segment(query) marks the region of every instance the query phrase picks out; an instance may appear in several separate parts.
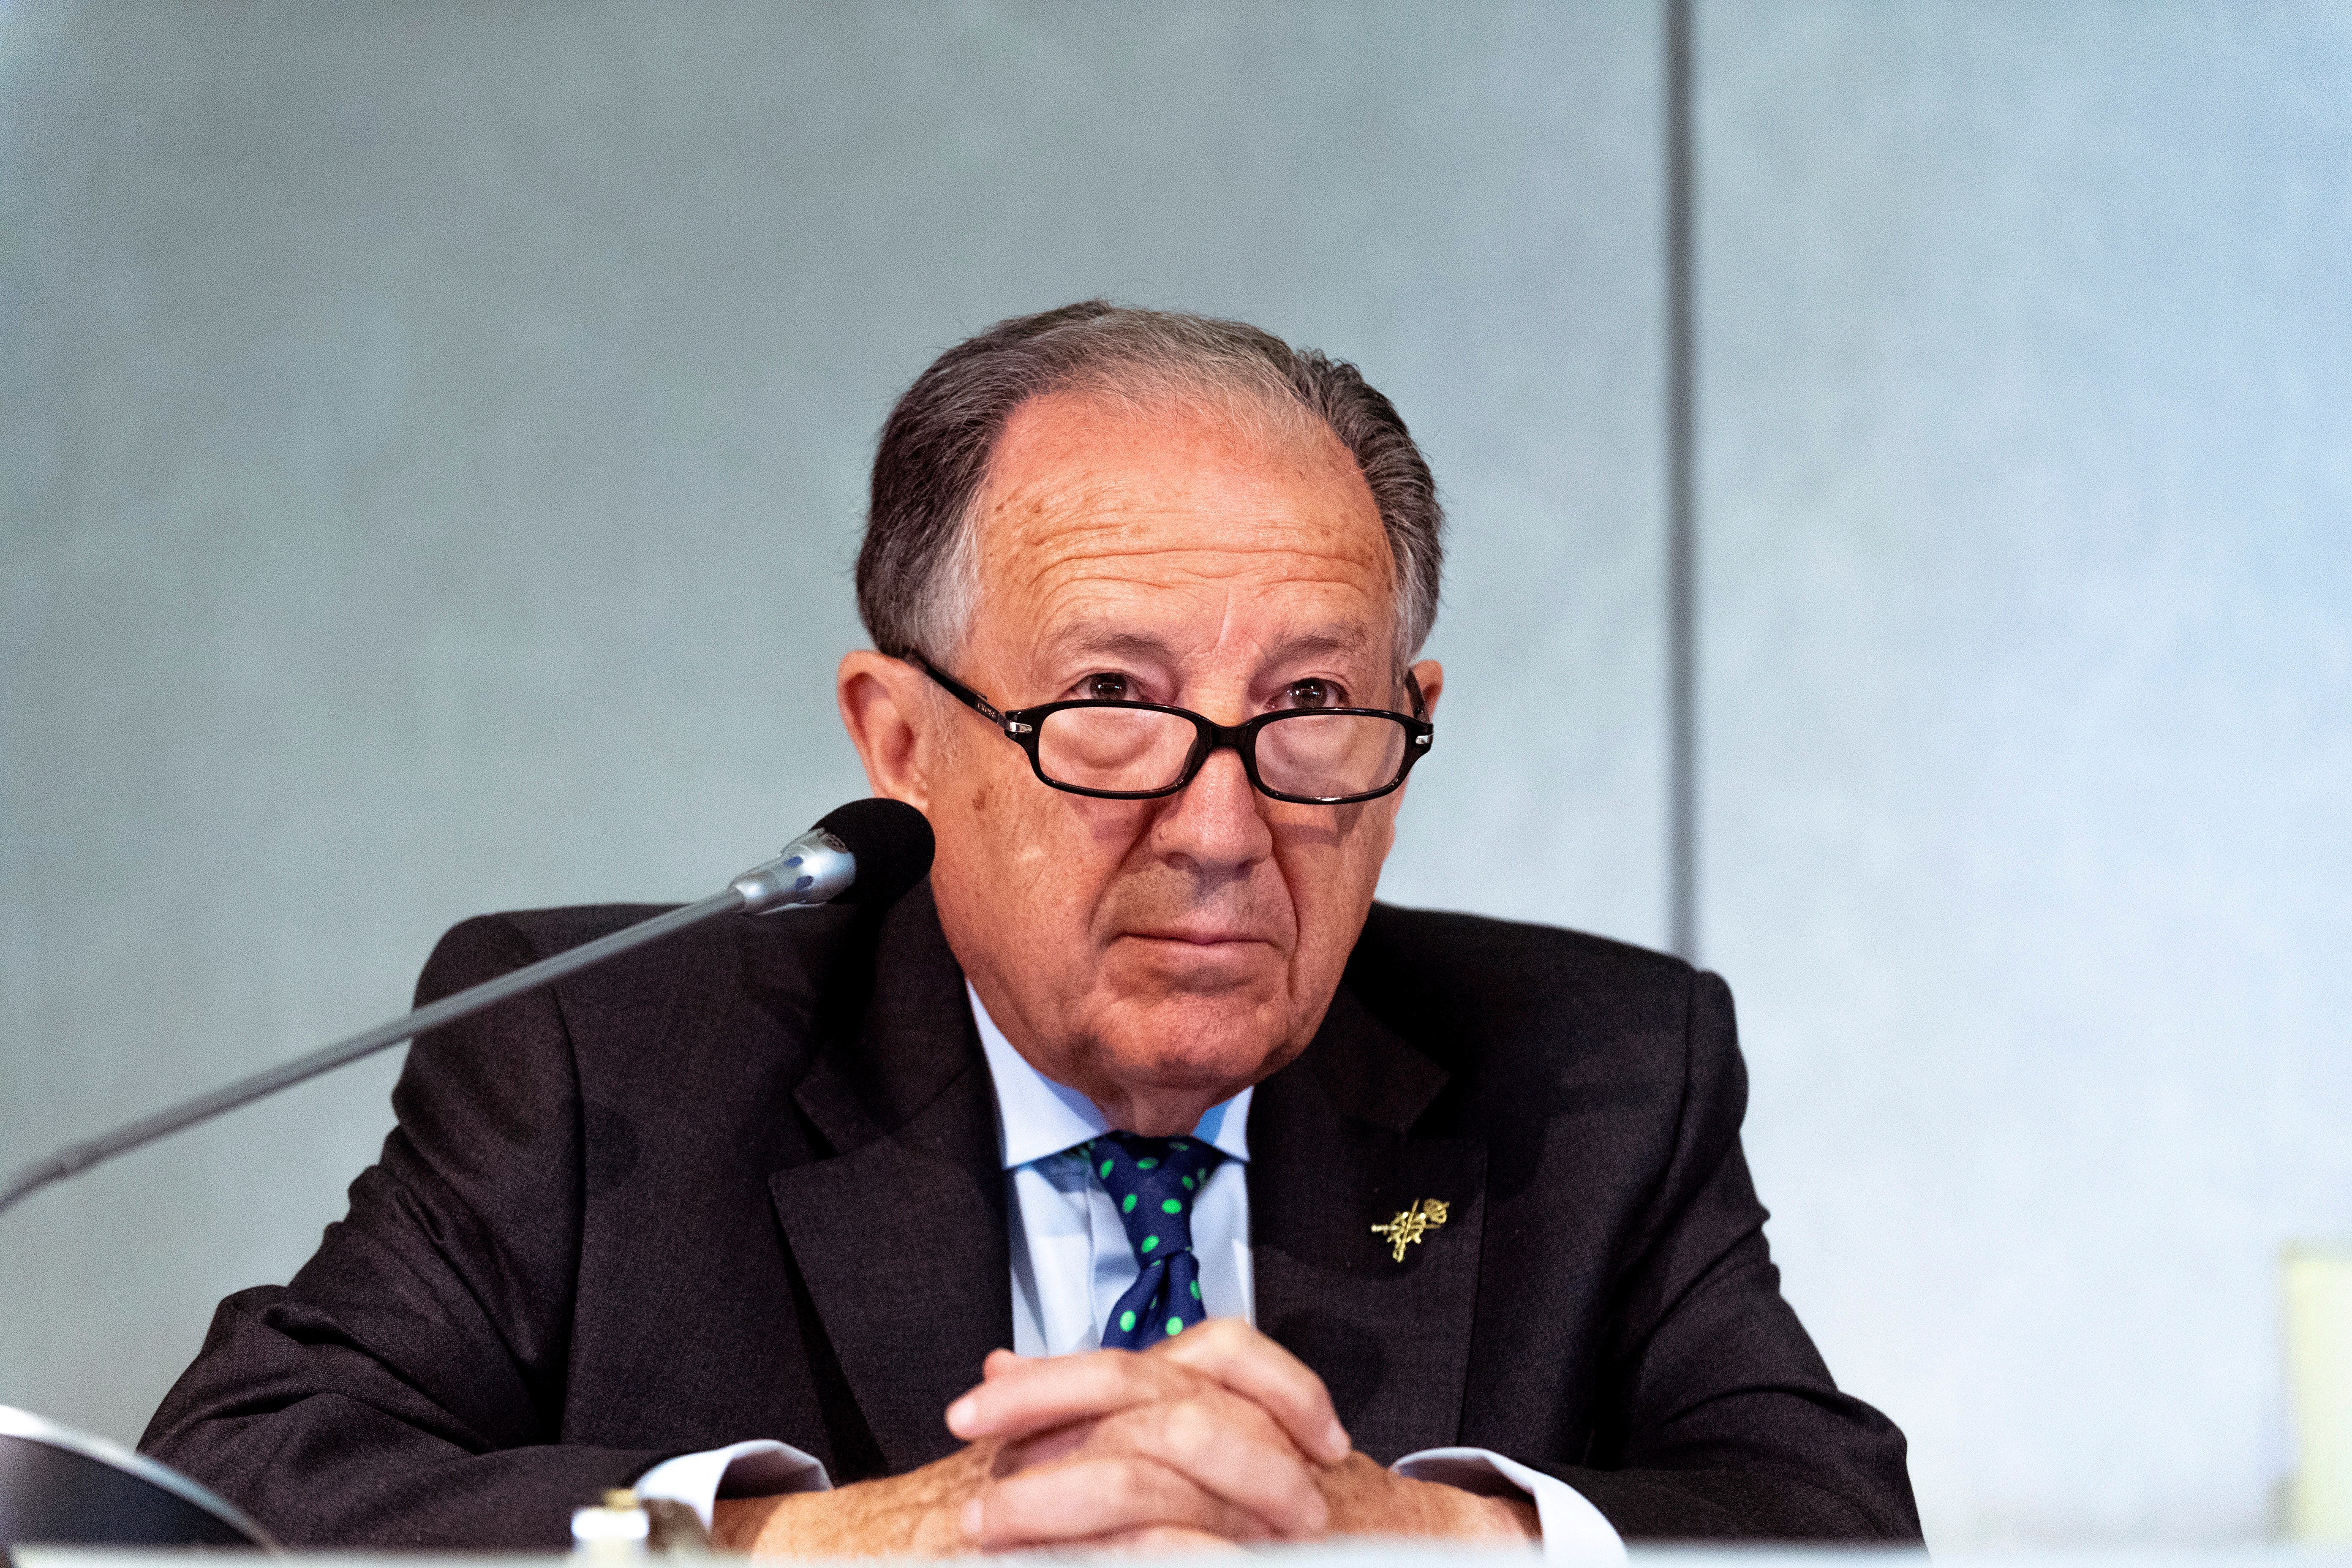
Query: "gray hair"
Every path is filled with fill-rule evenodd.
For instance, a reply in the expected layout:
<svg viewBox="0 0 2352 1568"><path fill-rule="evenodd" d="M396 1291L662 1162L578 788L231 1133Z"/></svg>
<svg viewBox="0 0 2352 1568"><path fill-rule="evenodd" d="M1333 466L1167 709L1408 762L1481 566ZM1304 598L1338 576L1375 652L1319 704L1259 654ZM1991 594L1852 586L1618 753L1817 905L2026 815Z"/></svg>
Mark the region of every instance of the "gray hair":
<svg viewBox="0 0 2352 1568"><path fill-rule="evenodd" d="M1351 453L1373 496L1393 558L1398 585L1396 647L1404 660L1419 652L1438 607L1444 519L1430 470L1394 406L1349 363L1291 346L1245 323L1186 314L1129 309L1093 300L1003 321L946 352L898 399L883 428L872 472L870 510L856 574L860 615L878 650L902 658L919 651L944 659L960 645L978 595L976 516L995 443L1013 411L1031 397L1078 389L1124 401L1177 397L1213 400L1285 423L1305 416L1328 428Z"/></svg>

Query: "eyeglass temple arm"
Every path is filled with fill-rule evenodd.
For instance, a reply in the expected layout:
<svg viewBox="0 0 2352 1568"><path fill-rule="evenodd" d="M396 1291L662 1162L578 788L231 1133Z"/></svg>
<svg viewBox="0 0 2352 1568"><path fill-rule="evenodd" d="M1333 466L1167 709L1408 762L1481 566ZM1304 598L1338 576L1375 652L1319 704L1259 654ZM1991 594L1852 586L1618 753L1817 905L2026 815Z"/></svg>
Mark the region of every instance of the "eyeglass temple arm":
<svg viewBox="0 0 2352 1568"><path fill-rule="evenodd" d="M1000 728L1010 731L1010 722L1005 716L977 691L941 671L919 653L911 651L904 658L921 668L961 702L980 713Z"/></svg>

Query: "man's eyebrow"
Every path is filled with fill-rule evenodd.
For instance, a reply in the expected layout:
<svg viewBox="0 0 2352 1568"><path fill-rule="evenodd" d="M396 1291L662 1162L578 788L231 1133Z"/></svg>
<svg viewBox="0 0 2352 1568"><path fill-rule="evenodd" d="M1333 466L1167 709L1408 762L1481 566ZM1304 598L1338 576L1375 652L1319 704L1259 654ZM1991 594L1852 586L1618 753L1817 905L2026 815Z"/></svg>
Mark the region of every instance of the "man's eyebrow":
<svg viewBox="0 0 2352 1568"><path fill-rule="evenodd" d="M1351 655L1364 652L1373 635L1362 627L1341 624L1329 626L1304 628L1287 635L1275 643L1271 651L1278 658L1292 658L1303 655L1329 654Z"/></svg>
<svg viewBox="0 0 2352 1568"><path fill-rule="evenodd" d="M1099 656L1166 660L1172 657L1171 645L1153 634L1106 626L1079 626L1048 636L1043 646L1052 656ZM1268 652L1276 660L1322 654L1355 655L1363 651L1374 637L1367 629L1341 623L1302 628L1286 635L1274 643Z"/></svg>
<svg viewBox="0 0 2352 1568"><path fill-rule="evenodd" d="M1048 637L1045 641L1045 651L1054 656L1097 656L1130 658L1139 659L1167 659L1171 653L1168 643L1149 634L1100 626L1080 626Z"/></svg>

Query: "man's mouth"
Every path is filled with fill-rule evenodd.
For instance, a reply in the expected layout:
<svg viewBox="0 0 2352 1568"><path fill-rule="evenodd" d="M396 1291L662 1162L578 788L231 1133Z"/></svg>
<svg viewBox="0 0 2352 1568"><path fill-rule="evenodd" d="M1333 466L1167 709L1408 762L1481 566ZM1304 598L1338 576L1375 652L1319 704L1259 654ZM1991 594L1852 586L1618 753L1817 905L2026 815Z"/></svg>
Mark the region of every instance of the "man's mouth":
<svg viewBox="0 0 2352 1568"><path fill-rule="evenodd" d="M1128 931L1125 935L1139 940L1207 947L1255 943L1271 945L1270 939L1259 933L1245 930L1219 927L1168 927Z"/></svg>

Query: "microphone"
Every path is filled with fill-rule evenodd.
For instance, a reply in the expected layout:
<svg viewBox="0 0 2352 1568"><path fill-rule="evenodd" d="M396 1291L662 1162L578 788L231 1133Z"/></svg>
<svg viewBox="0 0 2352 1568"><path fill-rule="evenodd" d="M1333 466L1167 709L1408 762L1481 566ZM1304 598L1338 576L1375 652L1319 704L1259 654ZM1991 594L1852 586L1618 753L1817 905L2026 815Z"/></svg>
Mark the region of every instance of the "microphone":
<svg viewBox="0 0 2352 1568"><path fill-rule="evenodd" d="M736 913L765 913L787 907L830 902L878 906L895 901L928 873L936 844L928 821L919 810L896 800L874 796L838 807L790 844L774 858L737 876L729 886L743 899Z"/></svg>
<svg viewBox="0 0 2352 1568"><path fill-rule="evenodd" d="M878 908L897 900L928 873L935 850L933 831L919 809L890 799L870 798L849 803L831 812L774 858L739 875L725 890L478 984L303 1056L69 1147L18 1170L0 1190L0 1212L38 1189L110 1159L389 1047L708 920L730 913L765 914L830 902Z"/></svg>

